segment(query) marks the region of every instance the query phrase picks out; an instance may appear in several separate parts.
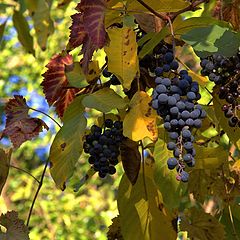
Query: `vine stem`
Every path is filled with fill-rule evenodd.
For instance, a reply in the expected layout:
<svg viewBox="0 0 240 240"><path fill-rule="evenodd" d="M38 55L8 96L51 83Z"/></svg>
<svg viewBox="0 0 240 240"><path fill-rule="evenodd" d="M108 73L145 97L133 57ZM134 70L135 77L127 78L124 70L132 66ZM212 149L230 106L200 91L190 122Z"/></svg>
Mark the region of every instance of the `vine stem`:
<svg viewBox="0 0 240 240"><path fill-rule="evenodd" d="M45 174L49 161L49 159L47 159L47 160L44 167L41 177L40 181L39 182L38 187L33 200L32 203L31 208L30 206L29 214L27 220L26 226L29 226L30 219L32 214L33 209L37 198L43 184L43 182Z"/></svg>
<svg viewBox="0 0 240 240"><path fill-rule="evenodd" d="M40 110L32 108L33 107L30 107L28 108L34 111L38 112L48 117L49 118L59 126L60 129L62 127L56 120L46 113Z"/></svg>
<svg viewBox="0 0 240 240"><path fill-rule="evenodd" d="M38 182L39 185L40 183L40 181L29 172L23 169L13 165L9 164L10 165L6 165L12 168L16 169L25 173L32 177L36 182Z"/></svg>
<svg viewBox="0 0 240 240"><path fill-rule="evenodd" d="M167 17L167 18L169 25L170 30L172 38L173 51L173 55L175 56L176 44L175 40L175 36L173 27L171 18L168 16Z"/></svg>

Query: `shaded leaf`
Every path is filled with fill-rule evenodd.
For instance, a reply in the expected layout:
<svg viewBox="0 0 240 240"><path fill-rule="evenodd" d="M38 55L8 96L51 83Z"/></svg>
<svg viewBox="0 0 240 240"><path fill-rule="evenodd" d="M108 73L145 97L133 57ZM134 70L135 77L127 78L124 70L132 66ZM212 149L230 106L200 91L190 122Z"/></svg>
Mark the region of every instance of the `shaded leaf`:
<svg viewBox="0 0 240 240"><path fill-rule="evenodd" d="M138 141L144 139L145 137L149 137L150 139L155 140L157 139L158 133L156 123L156 118L157 116L153 109L150 107L151 98L146 92L140 91L142 92L136 92L131 101L129 105L129 109L124 119L123 124L123 134L134 141Z"/></svg>
<svg viewBox="0 0 240 240"><path fill-rule="evenodd" d="M189 3L183 0L177 0L179 1L171 0L145 0L144 2L153 9L158 12L175 12L180 10L188 6L189 4ZM133 11L143 11L147 12L150 10L148 10L143 6L141 4L134 0L130 0L129 2L128 0L128 5L127 9Z"/></svg>
<svg viewBox="0 0 240 240"><path fill-rule="evenodd" d="M186 231L187 231L190 237L193 238L197 238L203 240L221 240L225 239L225 235L224 226L215 218L209 214L204 212L205 211L195 208L191 208L188 212L186 216L186 214L181 217L181 221L180 226L181 230Z"/></svg>
<svg viewBox="0 0 240 240"><path fill-rule="evenodd" d="M138 142L135 142L127 138L123 140L120 146L121 156L121 158L124 170L128 178L132 185L133 185L136 183L138 176L140 168L141 161L141 157L140 153L138 149Z"/></svg>
<svg viewBox="0 0 240 240"><path fill-rule="evenodd" d="M196 152L196 157L195 155L196 162L195 169L215 169L219 167L225 162L228 160L228 153L222 146L216 147L218 148L205 147L195 146Z"/></svg>
<svg viewBox="0 0 240 240"><path fill-rule="evenodd" d="M84 97L82 103L85 107L92 108L105 113L109 112L114 109L122 109L126 108L127 103L126 99L124 99L118 95L115 91L109 88L103 88L89 95Z"/></svg>
<svg viewBox="0 0 240 240"><path fill-rule="evenodd" d="M54 27L53 22L50 15L50 8L46 0L41 0L39 1L38 2L37 7L33 15L34 26L36 33L38 45L40 46L43 51L46 50L46 46L48 37L54 32Z"/></svg>
<svg viewBox="0 0 240 240"><path fill-rule="evenodd" d="M231 31L227 28L224 28L217 25L212 25L214 26L210 26L202 28L196 28L186 33L181 37L186 43L190 44L200 57L205 57L212 54L213 53L218 53L227 57L233 56L237 51L239 46L239 39L236 34Z"/></svg>
<svg viewBox="0 0 240 240"><path fill-rule="evenodd" d="M106 8L106 4L105 0L91 0L93 1L86 0L82 0L78 6L77 9L78 9L83 12L83 22L84 28L87 32L89 37L91 38L91 42L97 47L95 48L101 48L105 45L106 41L106 37L107 35L105 30L104 21L104 13Z"/></svg>
<svg viewBox="0 0 240 240"><path fill-rule="evenodd" d="M71 16L72 20L72 24L70 28L71 32L70 33L69 44L74 48L75 48L81 45L86 37L87 37L87 33L85 30L83 23L83 13L77 13Z"/></svg>
<svg viewBox="0 0 240 240"><path fill-rule="evenodd" d="M14 211L10 211L12 212L7 212L6 214L2 214L0 217L0 225L4 226L7 230L6 233L2 233L3 239L10 240L10 239L19 240L28 240L30 239L28 233L29 235L29 231L27 227L27 226L24 225L24 221L18 218L18 213Z"/></svg>
<svg viewBox="0 0 240 240"><path fill-rule="evenodd" d="M123 175L119 186L118 199L118 206L120 217L120 221L121 231L124 239L138 240L141 239L154 239L175 240L177 236L176 232L173 228L171 221L171 217L165 212L162 201L161 194L157 188L153 180L153 165L149 164L145 164L144 171L141 169L136 183L133 187L126 175Z"/></svg>
<svg viewBox="0 0 240 240"><path fill-rule="evenodd" d="M52 105L56 107L56 111L59 116L59 117L63 117L64 112L69 104L71 103L75 96L75 93L79 90L77 89L67 89L69 83L66 76L66 72L70 71L73 67L73 61L72 56L68 54L64 56L60 54L54 56L47 65L48 70L42 75L44 78L42 84L41 82L41 86L43 86L43 91L47 100L49 105L51 106Z"/></svg>
<svg viewBox="0 0 240 240"><path fill-rule="evenodd" d="M12 151L12 149L10 149L6 151L5 150L0 148L0 195L1 195L2 190L6 182L8 175L9 171L9 167Z"/></svg>
<svg viewBox="0 0 240 240"><path fill-rule="evenodd" d="M59 189L64 190L66 186L66 182L72 175L74 171L76 162L77 162L82 152L82 139L84 132L86 128L87 121L83 114L84 112L84 108L81 103L83 96L76 97L66 110L63 117L63 126L60 130L56 135L50 149L50 153L49 157L50 161L50 171L51 175Z"/></svg>
<svg viewBox="0 0 240 240"><path fill-rule="evenodd" d="M110 44L104 48L108 58L108 70L117 76L125 89L130 90L131 84L134 79L139 73L139 66L137 52L136 33L130 28L124 27L122 28L113 28L108 30L108 34L110 39Z"/></svg>
<svg viewBox="0 0 240 240"><path fill-rule="evenodd" d="M234 143L236 143L239 139L240 133L240 129L238 126L234 127L230 127L228 124L228 119L224 116L224 112L222 110L222 106L227 103L223 100L220 100L218 97L218 88L215 87L213 93L213 102L214 112L216 116L216 118L219 124L224 131L225 132L226 132L230 140Z"/></svg>
<svg viewBox="0 0 240 240"><path fill-rule="evenodd" d="M16 29L18 36L18 38L20 42L26 50L27 52L33 54L35 57L35 52L33 46L33 38L30 34L30 29L28 23L22 14L23 13L17 12L19 11L14 10L13 17L12 16L14 26Z"/></svg>
<svg viewBox="0 0 240 240"><path fill-rule="evenodd" d="M120 222L119 218L121 217L118 216L112 219L112 224L108 227L108 231L107 234L108 240L123 240L123 238L121 232Z"/></svg>
<svg viewBox="0 0 240 240"><path fill-rule="evenodd" d="M3 35L4 35L5 25L6 27L7 19L5 22L0 25L0 43L1 43Z"/></svg>
<svg viewBox="0 0 240 240"><path fill-rule="evenodd" d="M178 208L181 203L181 199L186 191L186 185L176 180L177 172L172 170L168 170L167 162L168 158L172 157L172 152L167 149L167 144L162 140L160 139L156 142L153 155L155 162L154 179L162 194L164 203L168 208L169 209L174 209Z"/></svg>
<svg viewBox="0 0 240 240"><path fill-rule="evenodd" d="M29 109L26 103L26 100L21 96L15 95L13 99L10 99L6 105L5 110L7 119L6 122L5 128L1 137L1 139L4 135L9 137L15 148L17 148L23 143L28 140L30 140L35 137L39 135L39 134L43 129L44 128L48 130L48 126L45 123L45 122L40 119L36 118L32 118L28 115L28 111Z"/></svg>

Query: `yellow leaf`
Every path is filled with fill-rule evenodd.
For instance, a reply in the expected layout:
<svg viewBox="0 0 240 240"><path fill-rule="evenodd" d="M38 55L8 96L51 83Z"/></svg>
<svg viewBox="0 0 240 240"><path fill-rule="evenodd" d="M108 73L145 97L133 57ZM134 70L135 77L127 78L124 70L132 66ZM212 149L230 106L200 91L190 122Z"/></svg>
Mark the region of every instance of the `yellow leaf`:
<svg viewBox="0 0 240 240"><path fill-rule="evenodd" d="M89 68L88 73L86 76L86 80L89 82L90 82L100 75L101 70L100 70L98 61L94 60L90 62L89 65L88 70Z"/></svg>
<svg viewBox="0 0 240 240"><path fill-rule="evenodd" d="M240 175L240 159L236 161L231 168L231 170L236 172L236 173Z"/></svg>
<svg viewBox="0 0 240 240"><path fill-rule="evenodd" d="M0 148L0 196L1 194L1 193L7 179L9 171L9 165L12 152L12 149L11 149L7 151L4 151L6 150Z"/></svg>
<svg viewBox="0 0 240 240"><path fill-rule="evenodd" d="M143 139L146 137L148 137L154 141L156 140L158 135L156 123L156 114L149 104L151 101L151 97L145 92L141 91L136 93L135 94L132 99L129 106L129 110L125 117L123 124L123 134L134 141L138 141Z"/></svg>
<svg viewBox="0 0 240 240"><path fill-rule="evenodd" d="M130 89L131 83L139 72L139 65L137 53L137 49L136 36L134 31L130 28L125 27L123 28L118 28L108 29L108 33L110 40L110 45L105 47L105 51L107 55L108 59L108 70L113 73L118 77L122 84L125 89Z"/></svg>
<svg viewBox="0 0 240 240"><path fill-rule="evenodd" d="M205 87L208 82L209 82L207 77L202 76L196 73L189 69L188 72L190 76L202 86Z"/></svg>

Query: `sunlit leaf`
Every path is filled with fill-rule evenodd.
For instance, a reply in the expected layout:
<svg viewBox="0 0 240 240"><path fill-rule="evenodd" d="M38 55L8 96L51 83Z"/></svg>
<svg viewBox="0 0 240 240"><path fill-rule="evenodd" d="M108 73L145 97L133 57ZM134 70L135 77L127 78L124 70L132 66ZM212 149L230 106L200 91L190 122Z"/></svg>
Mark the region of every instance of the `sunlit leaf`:
<svg viewBox="0 0 240 240"><path fill-rule="evenodd" d="M189 69L188 72L189 75L197 82L202 86L205 87L206 85L209 81L207 77L201 76L201 75L196 73L193 71Z"/></svg>
<svg viewBox="0 0 240 240"><path fill-rule="evenodd" d="M167 149L167 144L162 140L160 139L156 142L153 155L155 162L154 179L162 194L164 203L169 209L173 209L178 208L181 202L181 198L184 194L186 191L186 185L176 180L177 172L173 170L169 170L167 164L167 162L168 158L172 157L172 152Z"/></svg>
<svg viewBox="0 0 240 240"><path fill-rule="evenodd" d="M137 53L137 49L136 36L134 31L130 28L122 27L124 28L113 28L108 30L108 34L110 39L110 44L104 48L108 58L108 70L118 76L125 89L130 89L131 84L134 79L139 73L139 67Z"/></svg>
<svg viewBox="0 0 240 240"><path fill-rule="evenodd" d="M6 233L1 233L0 237L4 240L12 239L17 240L28 240L30 239L28 233L29 235L29 231L27 227L27 226L24 225L24 221L18 218L18 213L14 211L10 211L12 212L7 212L6 214L2 214L0 217L0 225L4 226L7 230Z"/></svg>
<svg viewBox="0 0 240 240"><path fill-rule="evenodd" d="M172 218L167 214L163 206L161 194L157 188L153 180L153 167L152 163L148 163L150 164L145 164L144 173L142 168L141 170L136 183L133 187L126 175L123 176L120 183L118 195L118 206L120 217L120 221L121 231L124 239L138 240L141 239L154 239L175 240L177 236L176 232L173 227L171 222Z"/></svg>
<svg viewBox="0 0 240 240"><path fill-rule="evenodd" d="M106 4L105 0L90 0L92 1L86 0L82 0L78 6L77 9L83 12L83 22L84 28L87 32L89 37L90 37L92 42L96 47L97 48L101 48L105 45L106 41L106 33L104 23L104 13L106 8Z"/></svg>
<svg viewBox="0 0 240 240"><path fill-rule="evenodd" d="M191 208L188 212L188 214L181 217L181 222L180 226L181 230L189 232L188 233L190 238L197 238L203 240L223 240L225 239L225 235L224 226L215 218L209 214L204 212L205 211L195 208Z"/></svg>
<svg viewBox="0 0 240 240"><path fill-rule="evenodd" d="M12 149L7 150L7 151L1 148L0 149L0 196L2 191L2 190L6 182L8 175L9 171L9 167L12 151Z"/></svg>
<svg viewBox="0 0 240 240"><path fill-rule="evenodd" d="M136 183L138 176L140 168L141 161L141 157L140 153L138 149L138 142L135 142L127 138L123 140L120 147L121 153L121 158L123 166L125 173L127 176L132 185L133 185Z"/></svg>
<svg viewBox="0 0 240 240"><path fill-rule="evenodd" d="M16 29L18 34L18 38L20 42L26 50L27 52L32 54L35 55L35 52L33 46L33 38L30 34L30 29L28 23L22 14L22 13L19 12L15 10L12 17L14 26Z"/></svg>
<svg viewBox="0 0 240 240"><path fill-rule="evenodd" d="M134 141L138 141L143 139L146 137L148 137L153 140L156 140L157 138L158 133L156 123L156 114L150 106L151 98L147 93L141 91L136 93L131 100L128 111L124 119L123 126L123 134Z"/></svg>
<svg viewBox="0 0 240 240"><path fill-rule="evenodd" d="M99 111L106 113L114 109L122 109L126 107L127 101L121 97L113 90L109 88L104 88L94 92L94 93L84 97L82 102L84 106L89 108L93 108Z"/></svg>
<svg viewBox="0 0 240 240"><path fill-rule="evenodd" d="M59 117L63 117L64 112L75 96L75 93L79 90L74 88L68 89L67 88L69 83L67 79L66 72L68 72L72 70L73 66L73 61L72 56L68 54L64 56L59 54L55 56L54 56L47 65L48 70L43 74L44 79L42 83L41 82L41 86L43 86L43 91L47 100L49 105L51 106L52 105L56 107L56 112L58 113Z"/></svg>
<svg viewBox="0 0 240 240"><path fill-rule="evenodd" d="M79 96L73 100L73 101L68 107L63 117L63 126L60 130L55 137L50 149L50 157L49 155L50 163L50 171L53 178L58 188L64 190L66 186L66 182L72 175L74 171L76 162L77 162L82 152L82 138L86 128L87 121L83 114L84 112L84 108L81 103L83 96Z"/></svg>
<svg viewBox="0 0 240 240"><path fill-rule="evenodd" d="M53 21L52 20L50 14L50 9L48 4L47 1L43 0L39 0L41 1L38 1L37 8L33 15L34 26L36 33L38 45L40 46L43 51L46 50L47 40L49 36L53 33L54 29Z"/></svg>

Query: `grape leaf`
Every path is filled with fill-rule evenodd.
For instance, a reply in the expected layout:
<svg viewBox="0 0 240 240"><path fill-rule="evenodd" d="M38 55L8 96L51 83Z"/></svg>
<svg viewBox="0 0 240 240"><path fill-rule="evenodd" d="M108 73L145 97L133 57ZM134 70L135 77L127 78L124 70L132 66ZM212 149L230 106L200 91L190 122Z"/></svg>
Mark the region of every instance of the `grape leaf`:
<svg viewBox="0 0 240 240"><path fill-rule="evenodd" d="M78 6L77 5L77 9L84 13L83 16L83 22L84 28L88 34L88 35L91 39L91 41L96 47L97 48L101 48L105 45L107 33L106 34L104 23L104 15L106 7L106 3L105 0L91 0L93 1L86 0L82 0Z"/></svg>
<svg viewBox="0 0 240 240"><path fill-rule="evenodd" d="M224 28L217 25L212 25L214 26L210 26L202 28L196 28L191 30L183 35L182 35L181 39L192 46L193 48L200 57L206 57L214 53L218 53L227 57L233 56L237 52L239 45L239 39L236 34L227 28Z"/></svg>
<svg viewBox="0 0 240 240"><path fill-rule="evenodd" d="M77 162L82 152L82 139L84 132L86 128L87 121L83 114L84 112L84 108L81 103L83 96L80 96L75 98L71 104L67 108L64 114L63 119L63 126L60 130L56 135L50 149L50 153L49 157L50 161L50 171L51 175L59 189L64 190L66 186L66 182L72 175L74 171L76 162Z"/></svg>
<svg viewBox="0 0 240 240"><path fill-rule="evenodd" d="M181 198L184 194L186 191L186 185L176 180L177 172L172 170L168 170L167 162L168 158L172 157L172 152L167 149L167 144L162 140L160 139L156 142L153 155L155 162L155 164L154 179L162 194L164 203L168 208L169 209L173 209L178 208L181 203Z"/></svg>
<svg viewBox="0 0 240 240"><path fill-rule="evenodd" d="M34 26L36 33L38 45L40 46L43 51L46 50L46 46L48 37L54 32L54 27L53 22L50 15L50 8L48 2L44 0L39 0L41 1L38 1L37 7L33 15Z"/></svg>
<svg viewBox="0 0 240 240"><path fill-rule="evenodd" d="M72 24L70 28L71 32L70 33L69 43L71 47L75 48L81 45L86 37L87 35L87 33L84 28L83 21L83 13L77 13L71 16L72 20Z"/></svg>
<svg viewBox="0 0 240 240"><path fill-rule="evenodd" d="M0 225L4 226L7 230L6 233L0 233L0 238L3 239L1 238L8 240L12 239L17 240L28 240L30 239L28 233L29 235L29 231L27 227L27 226L24 225L24 221L18 218L18 213L14 211L10 211L12 212L7 212L6 214L2 214L0 217Z"/></svg>
<svg viewBox="0 0 240 240"><path fill-rule="evenodd" d="M131 101L129 105L129 109L124 119L123 124L123 134L134 141L138 141L144 139L145 137L149 137L150 139L155 140L157 139L158 133L156 123L156 119L157 115L156 114L150 106L151 98L146 92L140 91L142 92L136 92Z"/></svg>
<svg viewBox="0 0 240 240"><path fill-rule="evenodd" d="M121 158L123 166L125 173L132 185L133 185L136 183L138 176L140 168L141 161L141 157L140 153L138 149L138 143L127 138L123 140L120 146L121 154Z"/></svg>
<svg viewBox="0 0 240 240"><path fill-rule="evenodd" d="M14 98L9 100L7 104L6 105L5 110L7 118L5 128L1 137L1 138L4 136L8 136L13 144L14 148L18 148L21 144L28 140L30 140L36 136L40 135L39 134L43 129L44 128L48 130L48 126L45 123L45 122L40 119L36 118L32 118L28 115L28 111L29 109L26 103L26 101L22 96L14 95Z"/></svg>
<svg viewBox="0 0 240 240"><path fill-rule="evenodd" d="M12 153L12 149L10 149L6 151L4 149L0 148L0 195L7 179L9 171L9 167L11 155Z"/></svg>
<svg viewBox="0 0 240 240"><path fill-rule="evenodd" d="M110 44L104 48L108 58L108 70L113 73L118 77L122 84L125 89L130 90L131 84L134 79L139 73L139 66L137 52L137 48L136 37L135 32L130 28L124 27L122 28L113 28L108 30L108 34L110 39Z"/></svg>
<svg viewBox="0 0 240 240"><path fill-rule="evenodd" d="M218 90L215 86L213 93L213 102L214 112L216 116L216 118L219 124L224 131L225 133L226 131L227 135L232 142L235 143L239 140L240 132L240 128L236 126L237 127L230 127L228 124L228 119L224 116L224 112L222 110L222 106L227 103L223 100L219 99L218 94Z"/></svg>
<svg viewBox="0 0 240 240"><path fill-rule="evenodd" d="M113 90L109 88L104 88L94 92L94 93L84 97L82 102L84 106L89 108L93 108L97 110L105 113L109 112L114 109L122 109L126 108L127 102L127 100L121 97Z"/></svg>
<svg viewBox="0 0 240 240"><path fill-rule="evenodd" d="M20 42L27 51L27 52L33 54L35 57L35 51L33 47L33 38L30 34L30 29L28 23L22 14L23 13L17 12L19 11L14 10L13 17L12 16L14 26L16 29L18 34L18 38Z"/></svg>
<svg viewBox="0 0 240 240"><path fill-rule="evenodd" d="M67 79L66 72L69 71L68 69L72 70L73 65L73 61L72 56L68 54L64 56L64 55L59 54L55 56L54 56L47 65L48 70L42 75L44 78L42 84L41 82L41 86L43 86L43 91L47 100L49 105L51 106L52 105L56 107L56 111L60 118L62 118L65 110L66 110L67 106L71 103L75 96L75 93L79 90L76 88L70 89L66 89L69 83Z"/></svg>
<svg viewBox="0 0 240 240"><path fill-rule="evenodd" d="M186 214L181 217L180 227L182 231L187 231L190 237L193 238L197 238L203 240L221 240L225 239L225 235L224 226L215 218L209 214L204 212L205 211L195 208L191 208L190 210L189 208L187 215Z"/></svg>
<svg viewBox="0 0 240 240"><path fill-rule="evenodd" d="M209 148L197 146L195 147L196 151L196 155L195 160L196 158L196 164L195 169L215 169L219 167L225 162L228 160L228 152L221 146L220 146L216 148L207 147Z"/></svg>
<svg viewBox="0 0 240 240"><path fill-rule="evenodd" d="M138 240L141 239L156 239L175 240L177 236L176 232L173 227L171 223L172 218L167 214L163 206L161 194L157 188L153 180L153 167L152 163L144 165L144 173L142 168L141 170L136 183L133 187L126 175L123 175L119 186L118 199L118 207L120 216L120 220L121 232L124 239Z"/></svg>

